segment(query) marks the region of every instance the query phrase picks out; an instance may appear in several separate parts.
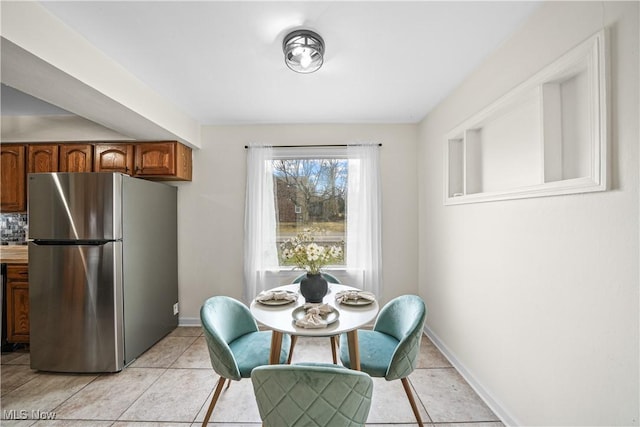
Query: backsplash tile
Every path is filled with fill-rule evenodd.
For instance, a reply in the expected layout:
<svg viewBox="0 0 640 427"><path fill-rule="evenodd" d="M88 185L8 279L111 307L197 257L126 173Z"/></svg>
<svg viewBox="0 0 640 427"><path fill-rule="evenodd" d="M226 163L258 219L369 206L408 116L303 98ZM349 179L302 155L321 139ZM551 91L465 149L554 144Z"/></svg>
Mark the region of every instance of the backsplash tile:
<svg viewBox="0 0 640 427"><path fill-rule="evenodd" d="M24 243L26 240L28 224L27 214L23 213L0 213L0 240L2 244L19 243Z"/></svg>

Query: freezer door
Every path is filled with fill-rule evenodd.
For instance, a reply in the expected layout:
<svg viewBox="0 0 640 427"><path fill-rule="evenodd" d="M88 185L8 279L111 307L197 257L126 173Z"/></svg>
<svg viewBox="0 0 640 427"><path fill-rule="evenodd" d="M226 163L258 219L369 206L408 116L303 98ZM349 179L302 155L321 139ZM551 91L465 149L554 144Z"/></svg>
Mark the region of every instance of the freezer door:
<svg viewBox="0 0 640 427"><path fill-rule="evenodd" d="M122 242L114 242L92 245L40 245L29 242L30 345L32 369L57 372L116 372L122 369L124 360L122 315L123 311L122 292Z"/></svg>
<svg viewBox="0 0 640 427"><path fill-rule="evenodd" d="M122 238L121 211L121 191L122 175L111 173L44 173L42 174L29 174L28 227L30 239L57 240L117 240Z"/></svg>

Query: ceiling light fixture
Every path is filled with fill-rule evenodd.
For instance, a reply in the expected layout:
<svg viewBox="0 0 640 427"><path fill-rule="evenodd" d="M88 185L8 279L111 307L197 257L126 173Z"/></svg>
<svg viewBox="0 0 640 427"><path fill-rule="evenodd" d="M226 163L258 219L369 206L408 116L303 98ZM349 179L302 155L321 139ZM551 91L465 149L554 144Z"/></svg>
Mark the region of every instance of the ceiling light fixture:
<svg viewBox="0 0 640 427"><path fill-rule="evenodd" d="M322 37L316 33L310 30L303 29L291 32L283 39L283 48L286 65L292 70L299 73L311 73L317 71L322 65L325 46Z"/></svg>

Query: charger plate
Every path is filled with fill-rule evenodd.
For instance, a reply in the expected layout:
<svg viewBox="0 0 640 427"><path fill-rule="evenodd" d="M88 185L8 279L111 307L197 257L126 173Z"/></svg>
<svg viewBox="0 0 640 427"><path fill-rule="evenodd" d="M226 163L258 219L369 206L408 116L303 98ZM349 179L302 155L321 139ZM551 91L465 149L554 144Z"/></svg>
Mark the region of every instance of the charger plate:
<svg viewBox="0 0 640 427"><path fill-rule="evenodd" d="M333 323L339 319L339 311L331 306L332 311L322 318L327 322L327 326ZM303 305L293 310L292 314L294 321L303 319L306 315L306 311Z"/></svg>
<svg viewBox="0 0 640 427"><path fill-rule="evenodd" d="M291 300L287 299L272 300L265 300L263 301L256 299L257 302L264 305L273 306L277 306L289 304L293 302L297 301L297 298L298 297L297 292L291 291L283 291L285 292L289 295L295 295L296 297L296 298Z"/></svg>
<svg viewBox="0 0 640 427"><path fill-rule="evenodd" d="M360 299L353 300L351 299L338 302L341 304L351 306L365 306L373 303L375 301L363 298L358 298Z"/></svg>
<svg viewBox="0 0 640 427"><path fill-rule="evenodd" d="M343 301L340 300L340 297L345 294L351 294L351 291L344 291L336 294L336 300L341 304L352 306L364 306L374 303L375 299L360 298L354 299L347 299ZM357 292L361 292L368 295L374 295L367 291L355 291Z"/></svg>

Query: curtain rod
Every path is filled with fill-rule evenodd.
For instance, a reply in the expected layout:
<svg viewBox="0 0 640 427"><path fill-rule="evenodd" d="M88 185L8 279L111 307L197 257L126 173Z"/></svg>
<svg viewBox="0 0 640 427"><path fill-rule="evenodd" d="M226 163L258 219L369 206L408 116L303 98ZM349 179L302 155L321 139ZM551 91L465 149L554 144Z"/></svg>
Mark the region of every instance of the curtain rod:
<svg viewBox="0 0 640 427"><path fill-rule="evenodd" d="M312 148L323 147L344 147L353 146L366 145L364 144L333 144L335 145L327 144L312 144L310 145L275 145L271 147L276 148L303 148L308 147ZM246 149L251 148L245 144L244 148ZM381 147L383 143L378 143L377 145Z"/></svg>

